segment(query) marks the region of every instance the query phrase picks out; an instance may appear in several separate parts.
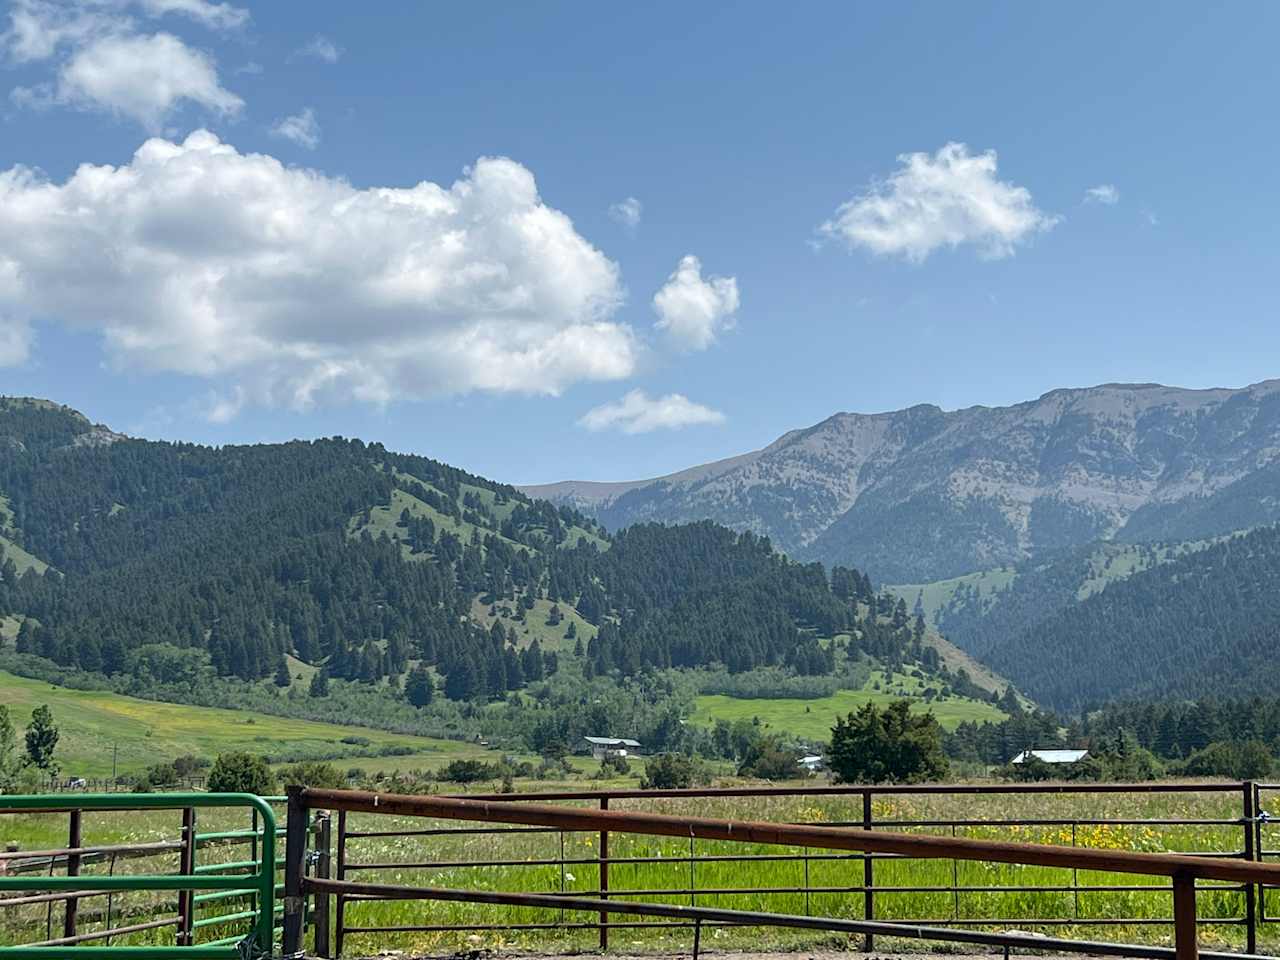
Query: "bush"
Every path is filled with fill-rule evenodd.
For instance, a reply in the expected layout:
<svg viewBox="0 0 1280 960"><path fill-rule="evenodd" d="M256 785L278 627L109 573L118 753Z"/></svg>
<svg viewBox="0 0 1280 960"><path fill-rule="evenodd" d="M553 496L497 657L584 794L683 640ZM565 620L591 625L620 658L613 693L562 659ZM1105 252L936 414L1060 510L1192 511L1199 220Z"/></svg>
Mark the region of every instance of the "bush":
<svg viewBox="0 0 1280 960"><path fill-rule="evenodd" d="M210 761L206 758L189 754L176 758L173 762L173 766L178 776L184 778L196 775L198 771L210 767Z"/></svg>
<svg viewBox="0 0 1280 960"><path fill-rule="evenodd" d="M1266 744L1258 740L1241 741L1217 741L1191 755L1179 768L1181 773L1188 776L1203 777L1219 776L1239 780L1266 779L1274 768L1274 757Z"/></svg>
<svg viewBox="0 0 1280 960"><path fill-rule="evenodd" d="M276 792L276 779L263 757L242 752L231 752L218 755L214 762L207 781L209 792L227 792L256 794L260 796L271 795Z"/></svg>
<svg viewBox="0 0 1280 960"><path fill-rule="evenodd" d="M691 757L678 754L663 754L652 758L646 762L645 775L640 784L642 789L679 789L691 787L698 783L706 782L707 778L700 764Z"/></svg>
<svg viewBox="0 0 1280 960"><path fill-rule="evenodd" d="M632 770L626 757L614 755L608 755L601 761L600 776L603 778L627 776Z"/></svg>
<svg viewBox="0 0 1280 960"><path fill-rule="evenodd" d="M322 762L302 762L285 769L282 774L282 782L288 785L302 785L308 787L327 789L344 789L348 787L348 780L346 775L331 764Z"/></svg>
<svg viewBox="0 0 1280 960"><path fill-rule="evenodd" d="M497 778L502 772L496 765L492 765L476 760L453 760L438 773L440 779L457 783L468 783Z"/></svg>
<svg viewBox="0 0 1280 960"><path fill-rule="evenodd" d="M738 770L739 776L754 777L773 781L795 779L803 775L795 753L782 747L774 737L761 737L751 745Z"/></svg>
<svg viewBox="0 0 1280 960"><path fill-rule="evenodd" d="M174 763L162 763L148 768L142 779L148 786L154 789L163 789L175 787L179 783L180 775Z"/></svg>

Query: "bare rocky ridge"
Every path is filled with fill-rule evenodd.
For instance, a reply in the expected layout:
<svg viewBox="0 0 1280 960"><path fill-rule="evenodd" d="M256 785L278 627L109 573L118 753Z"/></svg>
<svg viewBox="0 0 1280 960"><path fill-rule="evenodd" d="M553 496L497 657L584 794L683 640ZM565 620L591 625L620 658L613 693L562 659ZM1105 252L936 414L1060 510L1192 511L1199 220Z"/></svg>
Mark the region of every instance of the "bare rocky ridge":
<svg viewBox="0 0 1280 960"><path fill-rule="evenodd" d="M920 582L949 577L1103 539L1181 539L1218 534L1280 518L1280 379L1237 389L1190 390L1153 384L1109 384L1090 388L1054 390L1035 400L1008 407L972 407L952 412L926 405L880 414L839 413L809 428L790 432L761 450L650 480L612 484L573 482L523 488L530 495L569 503L616 527L647 520L675 522L706 518L766 535L794 556L855 565L888 582Z"/></svg>

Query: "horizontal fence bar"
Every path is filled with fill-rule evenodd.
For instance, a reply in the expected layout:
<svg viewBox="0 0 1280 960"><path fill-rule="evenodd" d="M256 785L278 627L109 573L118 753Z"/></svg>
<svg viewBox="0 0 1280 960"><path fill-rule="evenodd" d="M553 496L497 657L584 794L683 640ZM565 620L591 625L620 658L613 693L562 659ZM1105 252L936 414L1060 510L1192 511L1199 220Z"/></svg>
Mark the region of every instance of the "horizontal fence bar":
<svg viewBox="0 0 1280 960"><path fill-rule="evenodd" d="M28 947L0 947L0 956L7 960L152 960L172 960L178 948L170 946L78 946ZM182 960L242 960L240 952L235 945L222 946L210 944L179 948ZM235 937L237 943L245 937Z"/></svg>
<svg viewBox="0 0 1280 960"><path fill-rule="evenodd" d="M970 860L1101 871L1253 883L1280 883L1280 865L1177 854L1161 854L918 835L816 826L807 826L565 807L542 804L385 794L357 791L308 789L301 792L308 807L380 814L554 826L573 831L601 831L805 847L861 850L917 858Z"/></svg>
<svg viewBox="0 0 1280 960"><path fill-rule="evenodd" d="M83 877L76 876L0 877L0 891L13 890L75 891L81 888L87 879L91 879L94 887L104 891L158 891L200 889L211 890L244 888L247 882L261 879L255 875L230 876L214 875L175 875L123 875Z"/></svg>
<svg viewBox="0 0 1280 960"><path fill-rule="evenodd" d="M1043 951L1056 949L1105 956L1118 956L1167 960L1175 956L1173 949L1126 944L1070 940L1027 934L978 932L937 927L926 924L850 920L667 904L637 903L616 900L434 888L417 888L393 885L362 884L343 881L303 878L304 892L347 895L372 892L380 900L434 900L570 910L597 913L618 913L699 921L716 920L751 926L772 926L879 935L1006 947L1019 947ZM1212 960L1242 959L1251 955L1206 952L1199 954ZM370 928L346 927L346 933L383 932Z"/></svg>
<svg viewBox="0 0 1280 960"><path fill-rule="evenodd" d="M570 891L548 891L546 895L561 898L577 896L599 896L604 894L622 896L741 896L760 895L861 893L871 890L878 894L955 894L1072 893L1136 892L1169 893L1173 885L1060 886L1015 886L1003 887L995 886L947 887L933 886L850 885L846 886L775 887L712 887L633 889L577 889ZM1244 885L1222 885L1198 886L1197 891L1225 891L1238 892L1244 889ZM1136 922L1140 921L1121 920L1120 922ZM361 899L352 895L351 900Z"/></svg>
<svg viewBox="0 0 1280 960"><path fill-rule="evenodd" d="M180 918L172 916L164 918L100 931L96 931L29 944L24 946L41 947L66 946L97 940L112 938L177 925ZM0 956L6 955L0 948Z"/></svg>
<svg viewBox="0 0 1280 960"><path fill-rule="evenodd" d="M423 836L496 834L544 834L561 832L559 828L547 827L485 828L449 828L406 830L348 831L344 834L348 839L357 838L377 838Z"/></svg>

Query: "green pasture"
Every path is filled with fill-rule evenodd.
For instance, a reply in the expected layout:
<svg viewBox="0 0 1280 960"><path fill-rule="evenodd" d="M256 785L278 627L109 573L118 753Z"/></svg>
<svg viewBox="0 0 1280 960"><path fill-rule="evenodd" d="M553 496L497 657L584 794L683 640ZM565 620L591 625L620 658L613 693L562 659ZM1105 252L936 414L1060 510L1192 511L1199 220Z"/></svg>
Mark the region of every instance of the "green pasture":
<svg viewBox="0 0 1280 960"><path fill-rule="evenodd" d="M248 711L219 709L149 701L103 691L79 691L0 672L0 702L8 706L16 725L23 727L36 705L49 704L61 734L55 755L64 776L109 777L115 753L119 775L138 773L147 767L189 754L211 758L230 749L297 759L326 758L340 766L370 764L392 758L360 756L363 752L392 747L407 749L426 766L436 767L456 758L476 756L479 748L462 742L391 733L367 728L284 718ZM367 744L345 744L343 737L361 737ZM486 749L482 752L495 760L499 755Z"/></svg>
<svg viewBox="0 0 1280 960"><path fill-rule="evenodd" d="M1000 722L1006 715L990 703L958 697L924 700L921 694L926 684L918 678L900 674L887 675L882 671L874 671L862 689L837 691L833 696L808 700L788 698L738 698L722 695L703 695L696 698L692 721L707 726L717 721L758 720L768 728L781 734L793 735L816 741L829 740L835 719L856 710L868 702L883 706L903 697L912 697L912 710L916 712L931 710L945 729L952 730L963 721Z"/></svg>

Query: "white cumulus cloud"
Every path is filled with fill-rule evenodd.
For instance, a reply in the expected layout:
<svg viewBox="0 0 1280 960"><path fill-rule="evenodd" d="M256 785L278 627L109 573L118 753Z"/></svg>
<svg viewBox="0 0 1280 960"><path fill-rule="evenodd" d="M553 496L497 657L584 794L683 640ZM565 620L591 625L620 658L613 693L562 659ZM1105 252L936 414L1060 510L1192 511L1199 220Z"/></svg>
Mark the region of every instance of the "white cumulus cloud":
<svg viewBox="0 0 1280 960"><path fill-rule="evenodd" d="M700 261L695 255L685 255L666 282L653 297L653 306L659 317L656 325L679 347L690 350L701 350L711 346L719 332L732 326L733 317L741 303L736 278L715 276L703 280Z"/></svg>
<svg viewBox="0 0 1280 960"><path fill-rule="evenodd" d="M267 154L243 154L208 131L196 131L182 143L150 139L122 167L85 165L60 184L20 166L0 172L0 316L47 320L101 332L115 364L212 378L232 403L214 409L230 412L247 402L305 408L319 400L372 402L478 390L555 394L577 381L622 379L633 373L639 348L631 328L613 320L623 294L616 265L577 233L569 217L540 200L532 172L508 158L482 158L454 183L360 189L315 171L288 167Z"/></svg>
<svg viewBox="0 0 1280 960"><path fill-rule="evenodd" d="M618 401L597 406L580 418L577 424L591 431L615 429L628 434L640 434L662 429L677 429L693 425L720 424L727 419L721 412L691 401L682 394L673 393L660 397L650 397L644 391L637 389L629 392Z"/></svg>
<svg viewBox="0 0 1280 960"><path fill-rule="evenodd" d="M973 244L986 259L1010 256L1018 244L1054 226L1059 219L1038 210L1028 189L997 179L997 157L994 150L972 155L962 143L948 143L933 155L921 152L899 155L901 167L882 183L877 183L839 207L832 218L819 227L821 233L878 255L899 256L918 263L939 248Z"/></svg>
<svg viewBox="0 0 1280 960"><path fill-rule="evenodd" d="M156 131L181 102L190 101L220 115L235 115L244 106L241 99L221 86L213 60L207 55L188 46L171 34L159 34L103 38L79 50L60 70L54 93L54 102L86 108L96 108L134 119L149 130Z"/></svg>
<svg viewBox="0 0 1280 960"><path fill-rule="evenodd" d="M331 64L336 63L343 54L344 50L327 37L317 34L313 39L294 51L293 58L314 59Z"/></svg>
<svg viewBox="0 0 1280 960"><path fill-rule="evenodd" d="M11 100L20 106L45 107L56 105L103 111L134 120L156 132L176 109L190 103L222 117L240 112L244 101L222 86L214 59L169 32L140 32L134 13L153 18L174 12L212 29L229 29L247 23L248 11L225 3L211 3L206 0L84 0L78 3L53 0L14 0L8 28L0 37L0 48L9 61L19 63L52 61L52 78L10 91Z"/></svg>
<svg viewBox="0 0 1280 960"><path fill-rule="evenodd" d="M1100 203L1107 205L1116 205L1120 199L1120 192L1113 184L1103 184L1086 189L1085 202Z"/></svg>
<svg viewBox="0 0 1280 960"><path fill-rule="evenodd" d="M611 219L630 230L635 230L639 225L642 219L643 207L641 201L634 197L627 198L611 205L608 212Z"/></svg>
<svg viewBox="0 0 1280 960"><path fill-rule="evenodd" d="M307 149L315 150L320 141L320 127L313 109L308 107L297 114L288 116L277 122L271 129L273 135L287 139Z"/></svg>

